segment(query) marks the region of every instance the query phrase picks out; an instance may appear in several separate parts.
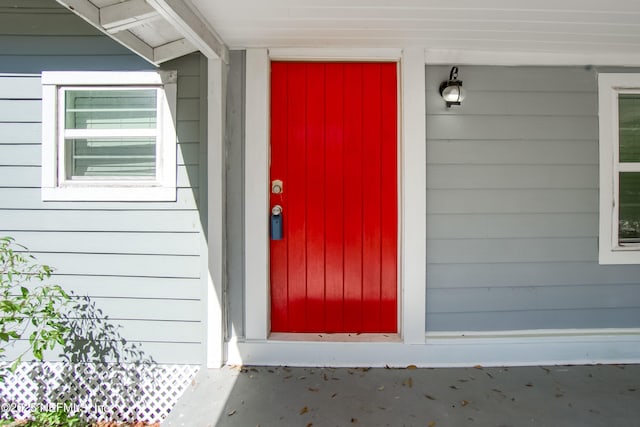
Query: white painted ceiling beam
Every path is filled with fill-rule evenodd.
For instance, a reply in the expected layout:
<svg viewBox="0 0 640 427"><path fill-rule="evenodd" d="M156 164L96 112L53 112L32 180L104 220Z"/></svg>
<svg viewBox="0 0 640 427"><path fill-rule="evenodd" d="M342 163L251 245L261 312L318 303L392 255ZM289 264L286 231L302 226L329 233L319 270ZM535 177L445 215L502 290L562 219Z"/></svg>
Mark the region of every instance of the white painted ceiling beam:
<svg viewBox="0 0 640 427"><path fill-rule="evenodd" d="M198 49L194 47L192 43L185 39L181 39L156 47L153 53L155 63L160 63L183 56L189 54L198 50Z"/></svg>
<svg viewBox="0 0 640 427"><path fill-rule="evenodd" d="M103 32L126 47L153 64L158 65L154 61L153 48L128 31L123 31L116 34L109 34L105 28L100 24L100 8L95 6L87 0L55 0L60 4L64 6L79 16L99 30Z"/></svg>
<svg viewBox="0 0 640 427"><path fill-rule="evenodd" d="M229 51L220 37L207 23L207 22L193 6L187 4L185 0L146 0L150 5L193 44L206 56L211 59L220 59L225 63L229 63Z"/></svg>
<svg viewBox="0 0 640 427"><path fill-rule="evenodd" d="M121 31L151 20L158 18L158 14L155 9L150 6L145 0L128 0L123 2L101 8L100 11L100 24L111 33Z"/></svg>
<svg viewBox="0 0 640 427"><path fill-rule="evenodd" d="M190 14L183 8L176 6L176 16L183 16L192 22L196 22L198 33L202 39L199 46L186 38L171 40L159 46L153 46L129 30L142 24L157 20L165 20L165 16L169 16L165 8L163 14L143 0L129 0L100 8L96 6L89 0L56 0L61 4L110 37L151 63L157 66L166 61L194 52L208 40L209 54L219 58L225 58L228 62L228 52L226 46L218 39L215 33L206 31L207 25L202 21L194 21L195 13ZM189 34L184 28L185 23L176 28L180 34L185 35ZM170 25L175 25L174 21L179 18L172 18ZM212 50L215 46L217 51Z"/></svg>
<svg viewBox="0 0 640 427"><path fill-rule="evenodd" d="M67 8L76 14L84 19L91 24L95 26L99 26L100 22L100 9L91 3L86 0L55 0L60 4Z"/></svg>

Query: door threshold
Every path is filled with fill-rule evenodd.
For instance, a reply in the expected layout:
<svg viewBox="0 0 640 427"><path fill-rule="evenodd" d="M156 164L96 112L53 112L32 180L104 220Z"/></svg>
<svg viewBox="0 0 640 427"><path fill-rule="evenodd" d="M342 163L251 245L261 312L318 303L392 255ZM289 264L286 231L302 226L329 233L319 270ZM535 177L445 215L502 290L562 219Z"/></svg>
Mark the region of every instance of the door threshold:
<svg viewBox="0 0 640 427"><path fill-rule="evenodd" d="M271 341L296 341L319 342L380 342L384 343L391 342L402 342L400 335L396 333L290 333L276 332L270 334L268 338Z"/></svg>

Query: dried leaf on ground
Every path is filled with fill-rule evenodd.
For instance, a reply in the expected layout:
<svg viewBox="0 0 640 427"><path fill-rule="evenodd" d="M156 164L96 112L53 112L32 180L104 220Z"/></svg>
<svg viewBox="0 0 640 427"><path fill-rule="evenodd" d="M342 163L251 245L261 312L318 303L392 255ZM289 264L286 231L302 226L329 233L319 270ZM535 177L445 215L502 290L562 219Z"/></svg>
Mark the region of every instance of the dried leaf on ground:
<svg viewBox="0 0 640 427"><path fill-rule="evenodd" d="M465 407L466 406L471 402L467 400L462 400L461 402L461 406Z"/></svg>
<svg viewBox="0 0 640 427"><path fill-rule="evenodd" d="M304 406L304 407L300 409L299 414L302 415L308 412L309 410L307 406Z"/></svg>
<svg viewBox="0 0 640 427"><path fill-rule="evenodd" d="M436 426L436 422L435 421L431 421L428 423L428 427L434 427Z"/></svg>

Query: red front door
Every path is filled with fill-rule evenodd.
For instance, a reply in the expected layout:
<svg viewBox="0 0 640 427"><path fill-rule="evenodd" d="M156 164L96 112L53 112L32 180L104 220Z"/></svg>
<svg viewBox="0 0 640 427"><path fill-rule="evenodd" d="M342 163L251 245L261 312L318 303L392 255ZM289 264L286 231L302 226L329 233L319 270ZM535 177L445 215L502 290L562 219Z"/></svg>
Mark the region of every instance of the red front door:
<svg viewBox="0 0 640 427"><path fill-rule="evenodd" d="M271 327L272 332L364 332L397 332L397 65L393 63L369 63L271 62L271 124L270 207L280 206L283 229L282 239L270 241Z"/></svg>

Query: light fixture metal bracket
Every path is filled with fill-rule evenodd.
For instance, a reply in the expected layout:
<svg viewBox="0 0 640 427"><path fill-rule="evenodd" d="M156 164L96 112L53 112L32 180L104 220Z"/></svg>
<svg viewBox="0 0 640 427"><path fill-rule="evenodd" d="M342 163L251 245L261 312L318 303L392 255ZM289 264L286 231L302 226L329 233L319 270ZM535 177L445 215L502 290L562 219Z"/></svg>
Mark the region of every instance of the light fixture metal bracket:
<svg viewBox="0 0 640 427"><path fill-rule="evenodd" d="M462 87L462 81L458 79L458 66L453 66L450 72L449 79L442 82L439 88L439 92L445 101L447 108L449 108L453 105L461 105L461 101L464 99L465 95L464 91Z"/></svg>

